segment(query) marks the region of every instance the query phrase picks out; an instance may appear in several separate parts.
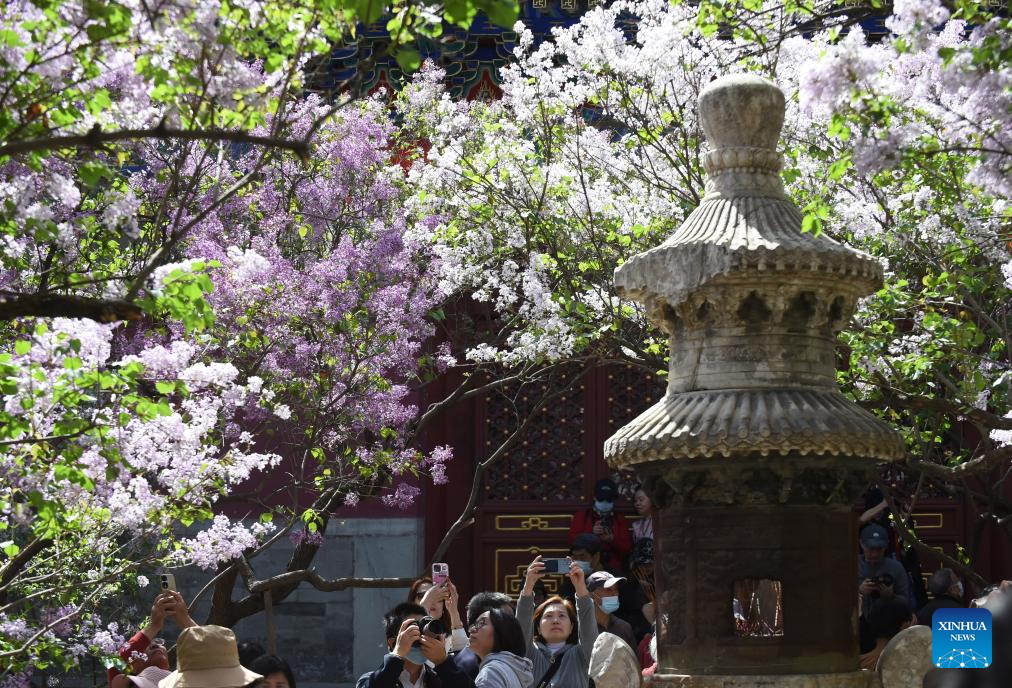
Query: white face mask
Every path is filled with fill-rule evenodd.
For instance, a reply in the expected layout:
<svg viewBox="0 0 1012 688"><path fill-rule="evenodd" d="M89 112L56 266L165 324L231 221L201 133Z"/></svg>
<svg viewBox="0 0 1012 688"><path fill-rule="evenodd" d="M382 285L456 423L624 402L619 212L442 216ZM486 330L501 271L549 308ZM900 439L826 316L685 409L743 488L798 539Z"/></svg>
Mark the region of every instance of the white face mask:
<svg viewBox="0 0 1012 688"><path fill-rule="evenodd" d="M961 600L965 591L962 581L958 581L955 585L956 591L956 597Z"/></svg>

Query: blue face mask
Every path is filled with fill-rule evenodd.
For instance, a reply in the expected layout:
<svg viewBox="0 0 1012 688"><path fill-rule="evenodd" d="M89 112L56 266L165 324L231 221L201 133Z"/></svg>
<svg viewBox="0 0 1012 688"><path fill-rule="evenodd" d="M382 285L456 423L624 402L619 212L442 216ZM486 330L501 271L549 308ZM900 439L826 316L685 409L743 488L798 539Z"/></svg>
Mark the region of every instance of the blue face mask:
<svg viewBox="0 0 1012 688"><path fill-rule="evenodd" d="M616 612L620 606L620 602L618 596L613 596L609 597L605 597L601 599L600 606L603 611L609 614Z"/></svg>
<svg viewBox="0 0 1012 688"><path fill-rule="evenodd" d="M585 575L590 575L592 572L592 567L590 563L585 561L577 560L576 562L583 571Z"/></svg>
<svg viewBox="0 0 1012 688"><path fill-rule="evenodd" d="M614 507L614 503L610 501L595 500L594 505L594 509L598 512L604 514L611 513Z"/></svg>
<svg viewBox="0 0 1012 688"><path fill-rule="evenodd" d="M418 665L425 665L426 659L420 647L412 647L405 658L405 661Z"/></svg>

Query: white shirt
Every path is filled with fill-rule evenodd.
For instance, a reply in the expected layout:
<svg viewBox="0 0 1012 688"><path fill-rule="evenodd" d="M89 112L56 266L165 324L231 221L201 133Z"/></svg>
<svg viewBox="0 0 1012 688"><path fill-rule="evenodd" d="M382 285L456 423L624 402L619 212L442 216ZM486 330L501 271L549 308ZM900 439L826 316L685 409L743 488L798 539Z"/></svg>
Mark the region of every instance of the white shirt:
<svg viewBox="0 0 1012 688"><path fill-rule="evenodd" d="M425 688L425 671L423 667L419 674L418 681L414 683L411 682L409 673L406 669L402 671L399 677L400 684L404 688Z"/></svg>
<svg viewBox="0 0 1012 688"><path fill-rule="evenodd" d="M468 635L463 628L459 628L455 629L452 629L452 633L446 640L446 648L448 653L453 652L459 652L468 646L469 640Z"/></svg>

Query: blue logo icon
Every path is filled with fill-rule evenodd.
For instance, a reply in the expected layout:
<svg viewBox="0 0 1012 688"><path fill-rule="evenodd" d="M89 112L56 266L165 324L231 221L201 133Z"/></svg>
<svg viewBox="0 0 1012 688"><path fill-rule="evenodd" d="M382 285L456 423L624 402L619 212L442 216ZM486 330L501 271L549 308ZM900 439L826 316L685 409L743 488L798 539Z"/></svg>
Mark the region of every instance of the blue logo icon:
<svg viewBox="0 0 1012 688"><path fill-rule="evenodd" d="M966 609L947 608L935 610L932 619L932 657L934 665L941 668L985 668L991 665L992 657L992 616L990 610L978 608Z"/></svg>

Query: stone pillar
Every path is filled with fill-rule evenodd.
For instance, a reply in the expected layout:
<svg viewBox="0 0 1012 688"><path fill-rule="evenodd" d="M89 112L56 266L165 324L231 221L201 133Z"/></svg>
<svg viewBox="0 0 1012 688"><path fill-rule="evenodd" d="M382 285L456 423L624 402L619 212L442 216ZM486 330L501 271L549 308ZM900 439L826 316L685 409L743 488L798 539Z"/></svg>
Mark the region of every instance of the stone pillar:
<svg viewBox="0 0 1012 688"><path fill-rule="evenodd" d="M670 336L670 374L666 397L615 434L605 443L605 455L612 467L636 469L656 504L655 576L658 596L659 666L656 685L701 688L801 687L867 688L875 676L857 670L856 525L849 506L865 487L875 463L901 458L902 441L889 426L847 400L836 387L834 360L836 335L853 313L857 299L882 285L881 265L873 258L827 238L801 232L802 215L785 197L779 173L783 162L776 149L784 114L784 95L774 84L755 76L737 75L714 80L699 97L699 113L710 148L703 161L707 176L704 201L664 244L633 257L614 273L619 294L643 303L650 318ZM762 635L741 635L731 610L737 584L771 590L781 589L782 617Z"/></svg>

